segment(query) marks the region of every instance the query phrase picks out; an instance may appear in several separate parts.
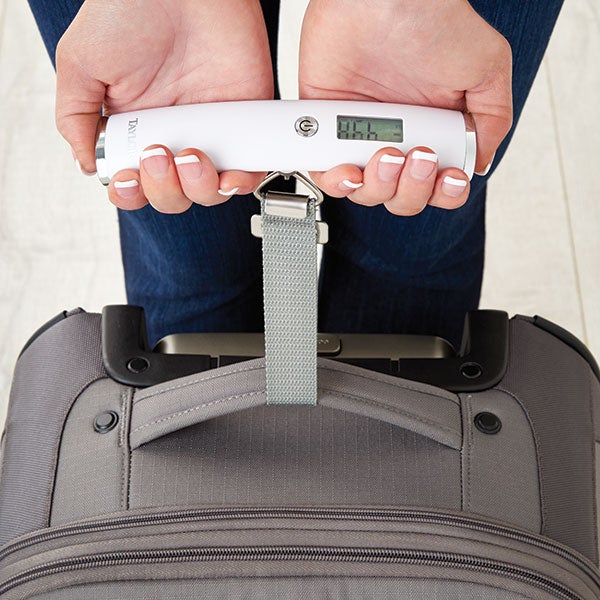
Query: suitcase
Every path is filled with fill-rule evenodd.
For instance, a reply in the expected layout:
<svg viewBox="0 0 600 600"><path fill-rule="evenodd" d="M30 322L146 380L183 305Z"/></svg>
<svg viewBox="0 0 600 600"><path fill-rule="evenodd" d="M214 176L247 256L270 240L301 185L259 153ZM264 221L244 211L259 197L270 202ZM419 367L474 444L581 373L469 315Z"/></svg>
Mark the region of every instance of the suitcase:
<svg viewBox="0 0 600 600"><path fill-rule="evenodd" d="M18 359L2 446L0 481L0 597L4 599L159 599L236 598L463 600L600 599L596 469L600 434L600 370L587 349L569 333L542 318L514 317L493 310L469 313L462 346L457 353L441 340L425 339L321 336L317 406L265 406L265 361L260 355L260 339L251 337L169 338L151 352L144 339L143 310L133 307L107 307L102 315L76 310L59 316L35 334Z"/></svg>

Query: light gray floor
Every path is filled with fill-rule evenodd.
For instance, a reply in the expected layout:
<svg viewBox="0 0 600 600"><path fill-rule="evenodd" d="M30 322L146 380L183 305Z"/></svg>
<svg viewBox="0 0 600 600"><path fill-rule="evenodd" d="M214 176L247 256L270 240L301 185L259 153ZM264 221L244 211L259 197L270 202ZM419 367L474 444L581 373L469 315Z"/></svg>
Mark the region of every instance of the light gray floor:
<svg viewBox="0 0 600 600"><path fill-rule="evenodd" d="M600 86L600 5L598 0L567 0L511 149L495 175L489 193L487 258L482 307L501 308L513 313L540 314L568 328L600 356L600 185L598 170L600 126L597 109ZM97 181L76 174L68 147L53 129L53 73L25 0L0 0L0 339L0 425L5 411L13 365L23 343L38 326L65 308L79 306L95 312L105 304L125 301L119 257L116 214ZM283 0L282 60L284 64L284 95L294 95L294 65L299 22L306 0Z"/></svg>

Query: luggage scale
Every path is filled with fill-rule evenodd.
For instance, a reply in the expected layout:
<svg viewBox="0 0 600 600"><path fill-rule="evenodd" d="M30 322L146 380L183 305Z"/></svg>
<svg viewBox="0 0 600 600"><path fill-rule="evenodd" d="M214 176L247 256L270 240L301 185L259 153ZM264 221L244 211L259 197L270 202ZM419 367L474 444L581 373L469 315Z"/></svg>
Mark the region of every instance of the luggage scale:
<svg viewBox="0 0 600 600"><path fill-rule="evenodd" d="M210 157L218 171L235 170L262 172L324 171L340 164L354 164L363 169L374 153L383 148L393 147L405 153L417 146L428 146L438 154L439 168L457 167L472 178L476 156L476 135L471 117L458 111L416 106L371 102L306 100L277 100L210 103L149 109L117 114L101 121L96 149L97 174L105 186L117 171L128 168L139 169L139 156L148 145L164 144L175 154L188 147L200 148Z"/></svg>
<svg viewBox="0 0 600 600"><path fill-rule="evenodd" d="M112 176L121 169L138 169L141 152L151 144L163 144L176 154L187 147L199 147L212 159L217 171L232 170L271 172L254 193L261 202L261 215L253 215L251 233L263 239L263 260L265 311L265 337L236 334L182 334L165 338L152 353L139 345L144 314L137 313L129 336L135 341L125 352L121 335L118 343L111 333L110 322L121 319L122 307L108 308L104 335L106 367L118 381L147 379L150 373L132 376L131 359L122 355L134 353L143 358L138 364L152 362L171 366L155 369L150 381L172 376L175 363L184 371L197 371L262 355L266 357L267 404L317 404L317 354L405 377L427 381L450 389L487 387L505 371L506 363L507 314L495 311L477 311L468 316L464 344L458 354L442 339L427 336L317 335L317 243L327 243L327 226L316 219L316 207L324 200L321 192L302 172L327 170L344 162L364 168L375 152L391 146L405 153L417 146L428 146L437 153L439 168L457 167L472 178L476 156L476 135L470 117L460 112L434 108L370 102L303 100L297 101L252 101L213 103L150 109L114 115L101 121L96 148L97 173L101 182L107 186ZM280 175L295 178L309 189L308 195L268 191L268 185ZM477 341L483 329L494 345ZM123 333L123 323L116 328Z"/></svg>

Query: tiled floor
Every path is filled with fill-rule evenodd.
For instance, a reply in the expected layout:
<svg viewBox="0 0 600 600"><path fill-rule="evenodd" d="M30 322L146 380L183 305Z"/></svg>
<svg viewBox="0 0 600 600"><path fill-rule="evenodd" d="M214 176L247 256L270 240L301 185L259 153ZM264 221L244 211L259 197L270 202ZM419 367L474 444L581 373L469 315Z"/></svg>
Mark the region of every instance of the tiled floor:
<svg viewBox="0 0 600 600"><path fill-rule="evenodd" d="M600 90L600 9L597 0L567 2L512 146L495 176L489 193L487 261L482 306L506 309L511 313L541 314L575 332L600 356L600 213L600 179L596 170L600 155L595 145L600 138L597 95ZM13 366L21 345L41 323L65 308L81 305L89 310L98 310L105 304L125 301L119 260L116 215L96 180L83 178L75 172L68 148L53 128L53 74L25 0L0 0L0 337L0 423L4 414ZM288 0L284 4L283 60L293 64L299 20L305 0ZM285 68L284 93L289 96L294 94L293 65Z"/></svg>

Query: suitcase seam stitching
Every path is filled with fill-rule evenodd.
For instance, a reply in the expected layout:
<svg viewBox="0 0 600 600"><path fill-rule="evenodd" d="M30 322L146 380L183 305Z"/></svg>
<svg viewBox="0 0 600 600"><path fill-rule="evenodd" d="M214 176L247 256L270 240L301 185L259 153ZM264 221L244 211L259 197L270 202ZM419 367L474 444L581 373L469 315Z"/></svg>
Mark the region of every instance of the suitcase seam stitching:
<svg viewBox="0 0 600 600"><path fill-rule="evenodd" d="M447 400L460 407L460 402L456 396L449 393L445 395L423 390L416 386L405 383L409 380L402 379L402 383L394 381L385 381L377 377L372 377L360 374L350 373L341 369L337 369L331 366L321 366L318 368L336 373L340 373L372 382L374 381L391 387L397 389L408 390L417 392L426 395Z"/></svg>
<svg viewBox="0 0 600 600"><path fill-rule="evenodd" d="M195 411L228 401L257 395L266 393L264 389L258 391L254 391L218 399L210 402L194 406L179 412L171 414L156 420L146 423L135 428L131 432L132 434L143 429L184 415Z"/></svg>
<svg viewBox="0 0 600 600"><path fill-rule="evenodd" d="M357 396L324 388L320 388L324 391L332 395L354 400L357 400L369 405L387 410L390 412L411 418L424 424L431 425L447 433L457 434L461 438L461 432L457 430L432 421L424 417L420 417L400 408L384 404L375 400L359 396Z"/></svg>
<svg viewBox="0 0 600 600"><path fill-rule="evenodd" d="M593 514L595 527L594 530L594 555L595 563L598 563L598 523L597 504L598 500L594 492ZM588 390L588 404L590 419L592 426L595 432L594 412L592 391L593 387L593 382L591 369L588 369L588 379L589 383ZM596 467L595 436L593 436L591 456L593 468L592 473L593 487L595 493L597 487L596 478Z"/></svg>
<svg viewBox="0 0 600 600"><path fill-rule="evenodd" d="M466 477L465 484L466 488L464 491L465 497L465 509L467 512L471 512L471 478L472 458L473 442L471 429L469 426L466 438ZM468 395L466 399L466 418L470 426L472 416L472 395Z"/></svg>
<svg viewBox="0 0 600 600"><path fill-rule="evenodd" d="M525 416L531 432L536 452L539 494L541 514L540 533L544 535L547 522L547 511L545 497L545 490L543 482L545 481L544 474L544 459L542 450L539 441L536 428L534 425L532 418L524 403L517 397L517 395L509 390L498 385L495 389L506 394L514 399L521 408Z"/></svg>
<svg viewBox="0 0 600 600"><path fill-rule="evenodd" d="M197 379L159 390L147 395L143 395L140 397L134 398L134 405L145 400L159 396L165 393L181 389L204 382L211 381L230 376L231 375L242 373L249 373L253 371L257 371L264 370L264 367L255 367L230 371L226 373L221 373Z"/></svg>

